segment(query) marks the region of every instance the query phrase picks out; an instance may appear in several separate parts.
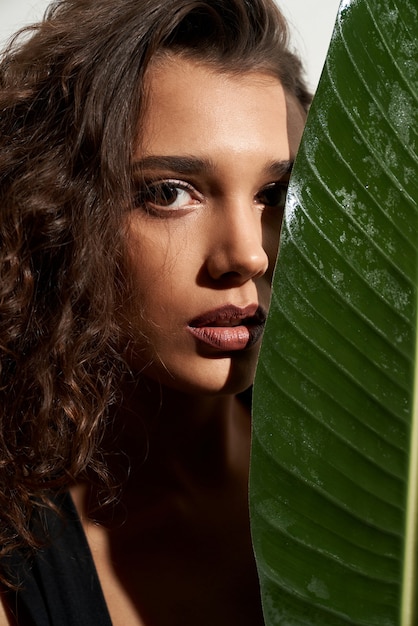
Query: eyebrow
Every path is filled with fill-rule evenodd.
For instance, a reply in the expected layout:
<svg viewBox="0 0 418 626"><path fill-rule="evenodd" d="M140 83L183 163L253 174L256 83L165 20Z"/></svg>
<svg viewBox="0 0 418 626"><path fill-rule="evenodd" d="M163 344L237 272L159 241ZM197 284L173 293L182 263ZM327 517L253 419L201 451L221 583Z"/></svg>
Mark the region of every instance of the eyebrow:
<svg viewBox="0 0 418 626"><path fill-rule="evenodd" d="M274 178L280 178L286 175L290 175L294 164L294 160L283 160L281 161L273 161L266 167L265 171L269 174Z"/></svg>
<svg viewBox="0 0 418 626"><path fill-rule="evenodd" d="M213 165L209 159L201 159L196 157L182 156L168 156L152 155L139 160L134 163L134 169L139 171L146 170L165 170L174 171L180 174L188 175L200 173L201 171L213 169Z"/></svg>
<svg viewBox="0 0 418 626"><path fill-rule="evenodd" d="M139 172L153 170L158 170L171 171L181 175L195 175L205 171L208 172L217 170L214 162L210 159L188 156L180 156L172 155L168 156L162 155L149 155L135 162L133 166L135 172ZM265 173L279 179L285 175L291 172L293 165L293 160L275 160L268 163L264 169Z"/></svg>

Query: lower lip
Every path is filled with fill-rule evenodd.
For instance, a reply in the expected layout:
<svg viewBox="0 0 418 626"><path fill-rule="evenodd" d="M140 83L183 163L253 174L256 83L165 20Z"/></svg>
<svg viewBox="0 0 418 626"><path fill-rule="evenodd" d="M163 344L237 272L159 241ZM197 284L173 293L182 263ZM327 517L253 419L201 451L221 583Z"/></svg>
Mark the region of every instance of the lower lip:
<svg viewBox="0 0 418 626"><path fill-rule="evenodd" d="M234 327L193 327L189 326L188 328L192 335L200 341L210 346L222 351L237 351L250 348L256 344L262 335L263 329L263 325L246 326L242 325Z"/></svg>

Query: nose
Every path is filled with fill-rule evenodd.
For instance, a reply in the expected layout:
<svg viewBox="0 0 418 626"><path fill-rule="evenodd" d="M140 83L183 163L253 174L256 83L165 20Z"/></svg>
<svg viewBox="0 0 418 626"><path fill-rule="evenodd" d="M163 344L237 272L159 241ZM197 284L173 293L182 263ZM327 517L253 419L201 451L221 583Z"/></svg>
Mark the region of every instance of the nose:
<svg viewBox="0 0 418 626"><path fill-rule="evenodd" d="M269 258L263 246L263 236L260 211L249 203L242 205L236 202L228 206L224 205L214 217L210 235L209 253L207 259L207 269L212 279L216 280L225 279L233 280L237 282L243 282L263 276L267 272L269 265Z"/></svg>

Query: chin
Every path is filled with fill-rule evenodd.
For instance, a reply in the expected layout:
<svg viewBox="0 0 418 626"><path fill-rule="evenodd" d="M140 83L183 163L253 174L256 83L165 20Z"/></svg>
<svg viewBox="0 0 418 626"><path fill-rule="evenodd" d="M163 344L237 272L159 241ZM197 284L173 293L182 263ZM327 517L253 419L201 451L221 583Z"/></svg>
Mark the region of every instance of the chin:
<svg viewBox="0 0 418 626"><path fill-rule="evenodd" d="M227 359L205 360L206 362L187 372L174 372L172 377L165 375L163 381L160 377L159 383L176 391L194 395L236 395L243 392L251 386L254 380L256 364L256 359L239 359Z"/></svg>
<svg viewBox="0 0 418 626"><path fill-rule="evenodd" d="M210 358L204 355L195 353L178 355L173 358L173 353L165 358L163 354L160 359L151 359L145 364L139 353L130 352L129 366L140 377L144 377L157 384L160 389L165 388L182 393L193 395L211 396L218 395L236 395L248 389L253 384L260 345L247 350L234 352L227 355L215 358Z"/></svg>

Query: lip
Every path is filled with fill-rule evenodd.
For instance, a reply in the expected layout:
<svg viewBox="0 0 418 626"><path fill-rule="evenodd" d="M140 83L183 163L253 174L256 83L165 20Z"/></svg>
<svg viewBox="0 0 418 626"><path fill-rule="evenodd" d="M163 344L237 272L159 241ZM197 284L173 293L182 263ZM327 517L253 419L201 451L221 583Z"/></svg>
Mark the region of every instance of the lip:
<svg viewBox="0 0 418 626"><path fill-rule="evenodd" d="M245 307L238 307L230 304L208 311L193 319L187 327L190 333L199 341L221 351L237 351L251 348L257 343L261 336L265 325L266 313L264 309L256 304L252 304Z"/></svg>

